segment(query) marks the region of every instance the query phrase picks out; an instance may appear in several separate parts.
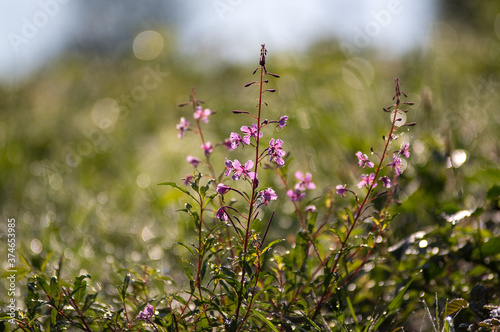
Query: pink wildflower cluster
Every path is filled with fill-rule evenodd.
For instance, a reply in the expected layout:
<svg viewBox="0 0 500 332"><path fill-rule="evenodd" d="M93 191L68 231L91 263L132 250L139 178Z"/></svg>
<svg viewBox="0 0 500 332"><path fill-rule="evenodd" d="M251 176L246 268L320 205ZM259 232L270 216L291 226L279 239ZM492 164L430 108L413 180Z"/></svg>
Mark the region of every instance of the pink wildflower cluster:
<svg viewBox="0 0 500 332"><path fill-rule="evenodd" d="M305 192L307 189L311 190L316 188L316 186L312 181L312 176L310 173L306 173L305 176L302 172L298 171L295 173L295 177L300 181L295 185L294 190L289 190L288 189L287 194L292 202L299 201L301 201L305 196Z"/></svg>
<svg viewBox="0 0 500 332"><path fill-rule="evenodd" d="M402 159L402 157L409 158L410 154L409 149L410 144L408 142L402 143L399 150L393 153L391 162L389 162L386 166L391 168L395 172L395 176L398 177L403 173L405 167L405 163ZM383 176L376 179L376 173L361 174L361 181L357 183L358 188L363 188L372 189L378 186L379 180L385 188L391 188L392 184L391 180L388 176ZM359 151L356 154L358 161L358 165L362 168L374 168L374 163L368 159L367 155ZM349 190L346 185L336 185L336 193L344 197Z"/></svg>

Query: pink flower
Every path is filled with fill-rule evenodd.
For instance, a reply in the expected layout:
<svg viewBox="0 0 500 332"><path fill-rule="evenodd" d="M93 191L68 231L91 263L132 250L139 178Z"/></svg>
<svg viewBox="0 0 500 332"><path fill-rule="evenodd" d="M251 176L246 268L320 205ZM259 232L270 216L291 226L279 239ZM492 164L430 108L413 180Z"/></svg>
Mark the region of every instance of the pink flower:
<svg viewBox="0 0 500 332"><path fill-rule="evenodd" d="M283 166L285 162L283 158L286 154L284 150L282 148L283 141L280 139L276 139L276 141L273 137L270 141L269 146L267 153L270 157L270 161L275 161L279 166Z"/></svg>
<svg viewBox="0 0 500 332"><path fill-rule="evenodd" d="M204 151L205 155L208 156L213 152L213 147L211 143L209 142L207 142L203 144L202 143L201 147Z"/></svg>
<svg viewBox="0 0 500 332"><path fill-rule="evenodd" d="M401 145L401 146L400 150L398 154L401 156L402 155L407 158L411 157L410 156L409 148L410 144L411 143L404 143L404 141Z"/></svg>
<svg viewBox="0 0 500 332"><path fill-rule="evenodd" d="M239 134L232 132L231 132L229 140L230 140L232 149L236 149L239 145L241 141L242 145L242 146L250 144L250 137L246 135L244 140Z"/></svg>
<svg viewBox="0 0 500 332"><path fill-rule="evenodd" d="M229 176L230 173L233 169L233 163L230 159L229 161L226 157L225 162L225 170L224 174L225 176Z"/></svg>
<svg viewBox="0 0 500 332"><path fill-rule="evenodd" d="M364 168L367 167L372 168L374 167L374 163L369 160L366 154L362 154L361 150L360 152L359 150L356 154L358 161L359 166Z"/></svg>
<svg viewBox="0 0 500 332"><path fill-rule="evenodd" d="M235 149L232 146L232 141L229 139L225 139L224 143L223 143L227 150L231 151Z"/></svg>
<svg viewBox="0 0 500 332"><path fill-rule="evenodd" d="M144 309L144 310L138 313L137 319L142 320L148 322L150 322L151 319L154 315L154 307L150 304L148 303Z"/></svg>
<svg viewBox="0 0 500 332"><path fill-rule="evenodd" d="M246 126L242 126L240 129L245 135L242 140L245 144L249 145L250 143L250 138L253 137L256 139L257 137L257 132L259 136L260 139L263 135L263 133L262 132L258 130L258 126L255 123L251 125L251 127Z"/></svg>
<svg viewBox="0 0 500 332"><path fill-rule="evenodd" d="M191 175L187 175L189 176L185 176L182 180L185 185L189 185L194 182L194 177Z"/></svg>
<svg viewBox="0 0 500 332"><path fill-rule="evenodd" d="M202 107L197 105L196 110L193 116L197 121L201 118L205 123L208 123L208 118L211 114L211 113L210 109L208 109L202 110Z"/></svg>
<svg viewBox="0 0 500 332"><path fill-rule="evenodd" d="M305 197L305 193L302 191L298 189L294 189L296 190L288 190L287 192L288 197L289 195L291 202L300 201Z"/></svg>
<svg viewBox="0 0 500 332"><path fill-rule="evenodd" d="M178 131L178 137L181 138L182 138L185 132L187 131L190 124L189 123L184 117L181 117L180 122L180 123L176 125L176 127Z"/></svg>
<svg viewBox="0 0 500 332"><path fill-rule="evenodd" d="M349 191L346 186L347 185L337 185L336 188L336 193L344 197L346 196L346 192L348 192Z"/></svg>
<svg viewBox="0 0 500 332"><path fill-rule="evenodd" d="M264 203L266 206L268 202L272 200L276 200L278 197L275 192L272 188L268 188L260 192L260 197L261 195L264 199Z"/></svg>
<svg viewBox="0 0 500 332"><path fill-rule="evenodd" d="M231 187L226 185L222 183L220 183L217 185L216 192L222 195L225 194L231 190Z"/></svg>
<svg viewBox="0 0 500 332"><path fill-rule="evenodd" d="M201 162L198 158L191 156L187 156L186 158L187 162L191 163L193 167L197 167L200 162Z"/></svg>
<svg viewBox="0 0 500 332"><path fill-rule="evenodd" d="M220 219L221 221L225 221L229 220L229 217L226 211L226 209L223 205L223 207L219 208L216 213L216 218Z"/></svg>
<svg viewBox="0 0 500 332"><path fill-rule="evenodd" d="M377 186L377 183L374 183L375 178L375 174L373 173L372 173L369 175L364 174L361 176L362 180L356 185L360 188L364 186L365 186L370 189L370 185L373 189L374 188Z"/></svg>
<svg viewBox="0 0 500 332"><path fill-rule="evenodd" d="M306 172L305 177L302 172L298 171L295 174L295 176L300 182L295 185L295 189L303 190L307 189L311 189L311 190L316 188L316 185L311 181L312 177L311 173L307 173Z"/></svg>
<svg viewBox="0 0 500 332"><path fill-rule="evenodd" d="M391 162L386 166L388 166L395 170L396 174L398 176L402 174L404 166L401 160L398 156L394 155L393 158L392 162Z"/></svg>
<svg viewBox="0 0 500 332"><path fill-rule="evenodd" d="M252 160L248 160L243 166L238 160L235 159L232 163L234 175L232 176L233 180L238 180L241 176L245 181L248 176L252 181L255 177L255 172L253 172L249 171L253 168L254 164Z"/></svg>
<svg viewBox="0 0 500 332"><path fill-rule="evenodd" d="M385 186L386 188L390 188L391 186L391 180L386 176L384 176L378 179L381 180L384 187Z"/></svg>

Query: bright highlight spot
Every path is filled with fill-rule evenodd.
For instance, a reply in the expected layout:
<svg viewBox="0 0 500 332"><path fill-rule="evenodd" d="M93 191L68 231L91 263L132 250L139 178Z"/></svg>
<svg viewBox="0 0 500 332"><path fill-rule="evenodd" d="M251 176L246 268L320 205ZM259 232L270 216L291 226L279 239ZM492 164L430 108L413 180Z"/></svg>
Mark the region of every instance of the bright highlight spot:
<svg viewBox="0 0 500 332"><path fill-rule="evenodd" d="M463 165L466 161L468 157L467 153L465 150L457 149L459 150L454 150L451 155L451 161L452 165L454 168L458 168Z"/></svg>
<svg viewBox="0 0 500 332"><path fill-rule="evenodd" d="M447 221L452 223L453 225L467 217L471 216L473 210L462 210L454 214L447 216L446 219Z"/></svg>
<svg viewBox="0 0 500 332"><path fill-rule="evenodd" d="M150 184L151 181L149 176L147 174L143 173L139 174L136 180L137 185L141 188L143 189L147 188Z"/></svg>
<svg viewBox="0 0 500 332"><path fill-rule="evenodd" d="M149 30L148 31L144 31L138 34L134 40L133 45L133 50L134 54L138 59L143 60L151 60L159 56L164 46L164 41L162 36L158 32Z"/></svg>
<svg viewBox="0 0 500 332"><path fill-rule="evenodd" d="M397 111L396 119L395 124L395 126L399 127L405 124L407 118L406 113L401 111ZM396 113L395 111L392 111L391 114L391 122L394 121L394 117Z"/></svg>
<svg viewBox="0 0 500 332"><path fill-rule="evenodd" d="M31 242L30 247L32 251L36 254L40 254L43 249L43 245L40 240L36 239L33 239Z"/></svg>
<svg viewBox="0 0 500 332"><path fill-rule="evenodd" d="M119 108L118 104L114 99L110 98L101 98L95 102L92 108L91 112L91 116L93 121L98 127L102 129L106 129L114 125L117 120L119 116Z"/></svg>
<svg viewBox="0 0 500 332"><path fill-rule="evenodd" d="M419 246L420 248L424 248L427 247L428 243L427 240L424 239L419 242Z"/></svg>

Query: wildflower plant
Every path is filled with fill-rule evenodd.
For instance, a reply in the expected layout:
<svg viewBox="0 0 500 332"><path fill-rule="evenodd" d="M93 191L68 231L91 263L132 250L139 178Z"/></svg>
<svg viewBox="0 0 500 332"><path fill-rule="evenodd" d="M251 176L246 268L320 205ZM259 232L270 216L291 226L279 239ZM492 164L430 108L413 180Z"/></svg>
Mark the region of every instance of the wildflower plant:
<svg viewBox="0 0 500 332"><path fill-rule="evenodd" d="M222 331L289 331L378 330L387 318L400 309L404 294L413 280L410 275L383 310L355 312L348 290L370 270L364 268L377 263L376 247L394 216L392 208L398 201L399 186L410 156L410 142L403 140L402 129L416 124L406 122L406 108L413 103L401 100L407 95L401 91L399 78L395 80L394 104L382 109L390 115L390 125L380 149L372 148L370 153L359 151L352 158L359 167L358 181L354 184L340 184L315 197L319 190L310 171L298 170L290 176L286 144L277 134L286 127L289 117L272 111L264 97L277 90L267 86L280 76L267 70L267 48L261 44L259 65L252 73L258 77L243 87L256 89L257 103L254 111L236 110L231 112L241 120L240 130L229 130L224 141L212 144L207 127L217 112L204 107L193 88L189 101L179 106L192 108L192 117L182 116L176 126L178 139L199 138L199 150L184 159L192 171L182 179L182 184L171 182L161 183L181 191L187 198L180 212L187 214L195 232L195 243L179 243L185 250L184 268L186 280L174 280L145 266L140 274L129 271L121 285L116 287L119 297L114 299L114 308L96 302L97 293L85 294L87 275L77 278L73 287L58 291L59 279L53 276L48 285L43 276L36 276L29 284L28 309L19 317L18 326L23 330L42 330L41 315L49 317L51 329L67 325L84 330ZM274 223L282 217L280 207L287 201L294 207L293 219L300 228L293 238L269 238ZM177 291L171 293L150 295L147 286L154 282L173 284ZM269 172L282 186L276 189L261 180L263 172ZM45 292L49 314L42 312L40 298ZM338 201L352 207L337 209L334 204ZM213 153L223 153L219 162L214 162Z"/></svg>
<svg viewBox="0 0 500 332"><path fill-rule="evenodd" d="M392 115L388 135L384 136L382 152L377 153L372 147L370 157L359 150L355 155L362 173L356 187L340 185L325 194L325 211L321 214L313 203L316 199L304 203L307 192L317 189L311 173L298 171L294 173L295 183L289 180L287 158L283 140L268 134L266 127L272 124L281 131L286 125L289 116L281 115L275 120L267 120L264 110L267 105L264 96L277 90L265 88L271 78L280 78L266 69L266 47L262 45L258 67L252 74L258 74L258 80L247 83L245 87L258 86L257 111L232 111L246 121L238 131L231 131L227 140L215 146L225 146L228 152L223 165L212 165L210 157L215 148L204 139L203 128L213 113L208 109L203 110L193 91L190 102L185 104L193 106L195 126L182 117L177 127L180 138L190 131L200 135L207 174L202 174L198 157L189 156L187 160L196 169L185 183L188 188L180 187L173 183L164 183L180 190L192 198L195 204L187 203L182 211L188 214L196 226L198 245L185 246L195 262L186 272L189 282L188 296L176 296L177 308L172 314L178 326L184 325L196 330L206 327L223 327L229 331L246 331L264 327L286 330L294 328L325 330L330 327L332 319L337 320L346 313L340 309L345 303L344 292L348 284L358 276L371 257L386 225L392 218L390 208L393 203L398 203L397 192L400 177L403 173L410 155L409 142L398 143L401 128L415 125L405 122L407 110L401 107L413 103L404 101L399 79L395 80L394 104L382 109ZM283 239L267 239L268 232L278 215L273 210L273 201L289 199L295 208L295 215L301 227L294 242L285 253L273 250L273 246ZM273 170L286 189L286 195L281 198L275 189L261 187L258 175L265 169ZM332 203L335 194L345 197L350 194L354 199L354 208L336 211ZM246 152L249 157L236 159L229 156L236 149ZM387 316L381 316L371 326L377 328ZM366 224L370 225L361 242L359 235ZM269 216L262 223L262 215Z"/></svg>

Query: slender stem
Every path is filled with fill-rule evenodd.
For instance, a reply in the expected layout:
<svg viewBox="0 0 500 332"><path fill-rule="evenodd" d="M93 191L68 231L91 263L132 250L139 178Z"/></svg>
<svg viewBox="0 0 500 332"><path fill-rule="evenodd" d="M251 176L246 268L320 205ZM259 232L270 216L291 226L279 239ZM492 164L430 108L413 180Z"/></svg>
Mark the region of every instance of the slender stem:
<svg viewBox="0 0 500 332"><path fill-rule="evenodd" d="M261 118L262 101L263 91L263 77L265 69L263 64L261 64L260 69L259 97L258 107L257 126L255 153L255 161L254 172L255 176L252 182L252 191L248 214L247 223L245 231L245 236L242 257L243 260L246 260L250 232L251 220L252 220L254 204L256 195L257 179L259 160L259 146L261 126L260 120ZM243 299L244 282L246 274L245 268L242 268L242 273L240 285L240 292L238 300L238 303L235 314L235 319L237 322L238 319ZM240 328L242 327L250 309L249 307L247 313L241 324ZM255 278L258 279L258 273Z"/></svg>
<svg viewBox="0 0 500 332"><path fill-rule="evenodd" d="M376 170L373 182L369 185L367 193L362 203L357 205L356 212L354 219L349 228L344 239L341 243L341 246L330 269L330 273L334 273L336 271L341 258L346 250L347 243L353 230L357 227L362 215L365 211L366 204L372 201L371 196L376 184L377 177L383 166L383 162L387 156L387 152L390 144L393 139L393 134L396 127L397 116L399 109L400 99L399 80L396 78L396 94L395 96L396 100L395 109L393 110L394 114L390 131L385 143L383 152L380 157L380 161ZM324 302L331 294L330 290L333 285L333 283L327 286L324 292L317 304L313 314L312 319L316 317L319 312L321 307ZM349 281L356 274L367 260L368 256L366 256L361 265L348 279ZM333 252L332 252L325 261L325 265L329 260Z"/></svg>

